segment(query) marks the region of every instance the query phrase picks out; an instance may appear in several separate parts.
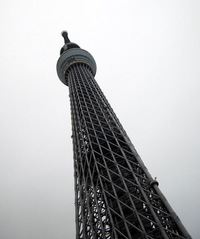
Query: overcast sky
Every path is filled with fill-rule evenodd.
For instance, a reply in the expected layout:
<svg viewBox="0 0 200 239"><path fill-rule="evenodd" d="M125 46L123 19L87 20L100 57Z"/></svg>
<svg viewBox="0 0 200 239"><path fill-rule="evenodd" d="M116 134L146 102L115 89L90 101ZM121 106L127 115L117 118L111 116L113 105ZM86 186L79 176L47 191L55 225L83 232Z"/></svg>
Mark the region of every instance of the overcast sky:
<svg viewBox="0 0 200 239"><path fill-rule="evenodd" d="M160 188L187 229L194 239L198 239L200 234L199 224L200 220L200 193L199 188L200 176L199 172L200 166L200 57L200 0L168 0L164 1L106 0L55 0L17 0L0 0L0 11L1 40L0 49L0 74L1 78L0 91L1 102L0 137L1 156L0 161L0 239L52 239L75 238L73 163L71 135L71 121L68 88L59 81L56 72L56 64L63 41L60 32L65 29L69 32L69 38L92 54L97 64L96 79L152 176L157 178Z"/></svg>

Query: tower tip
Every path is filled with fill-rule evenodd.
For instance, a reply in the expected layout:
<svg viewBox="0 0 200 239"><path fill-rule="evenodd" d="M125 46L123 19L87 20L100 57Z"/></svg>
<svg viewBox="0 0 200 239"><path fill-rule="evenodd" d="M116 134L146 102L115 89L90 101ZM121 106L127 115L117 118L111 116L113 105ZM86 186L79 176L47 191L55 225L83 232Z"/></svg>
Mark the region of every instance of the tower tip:
<svg viewBox="0 0 200 239"><path fill-rule="evenodd" d="M65 30L64 29L61 33L62 36L65 37L63 36L68 36L68 32Z"/></svg>
<svg viewBox="0 0 200 239"><path fill-rule="evenodd" d="M64 31L61 32L62 37L63 36L65 43L66 44L70 42L69 38L68 37L68 32L64 30Z"/></svg>

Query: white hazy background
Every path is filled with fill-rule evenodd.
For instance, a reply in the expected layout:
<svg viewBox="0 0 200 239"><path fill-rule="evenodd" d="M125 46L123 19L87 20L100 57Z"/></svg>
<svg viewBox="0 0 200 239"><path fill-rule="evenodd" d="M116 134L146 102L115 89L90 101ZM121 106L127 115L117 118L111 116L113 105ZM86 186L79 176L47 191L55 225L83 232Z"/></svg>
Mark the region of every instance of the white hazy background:
<svg viewBox="0 0 200 239"><path fill-rule="evenodd" d="M88 0L58 0L28 1L0 0L0 25L1 29L0 44L0 107L1 111L0 126L0 145L1 149L0 164L0 239L70 239L75 237L73 163L70 107L67 87L60 82L56 73L56 64L60 50L64 42L59 32L66 29L69 33L70 40L78 44L93 55L97 63L97 72L96 79L153 177L157 177L162 191L193 238L199 239L200 207L199 177L200 160L200 4L198 0L137 1L131 0L106 1Z"/></svg>

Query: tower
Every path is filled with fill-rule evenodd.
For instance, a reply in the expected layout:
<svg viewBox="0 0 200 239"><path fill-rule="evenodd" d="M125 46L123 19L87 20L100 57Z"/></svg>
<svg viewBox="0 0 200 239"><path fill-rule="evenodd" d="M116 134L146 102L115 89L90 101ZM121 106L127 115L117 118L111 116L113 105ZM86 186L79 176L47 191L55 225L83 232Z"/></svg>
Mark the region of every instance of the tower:
<svg viewBox="0 0 200 239"><path fill-rule="evenodd" d="M60 52L61 55L57 63L57 72L60 79L63 83L69 87L69 93L71 106L72 128L74 159L76 230L76 239L102 239L106 238L113 239L146 239L191 238L181 222L161 192L158 186L158 182L152 178L135 149L115 114L94 78L96 71L96 64L94 59L91 54L80 48L77 44L70 42L67 32L62 32L65 42Z"/></svg>

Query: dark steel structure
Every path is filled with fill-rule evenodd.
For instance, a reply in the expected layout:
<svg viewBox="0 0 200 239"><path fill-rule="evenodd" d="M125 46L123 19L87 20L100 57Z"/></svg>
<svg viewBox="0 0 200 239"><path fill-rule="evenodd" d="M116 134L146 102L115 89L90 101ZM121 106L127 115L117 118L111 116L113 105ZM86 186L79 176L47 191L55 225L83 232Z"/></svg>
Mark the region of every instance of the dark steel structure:
<svg viewBox="0 0 200 239"><path fill-rule="evenodd" d="M65 40L65 44L61 51L61 55L57 63L57 72L60 79L65 85L69 86L69 91L71 106L73 149L74 150L75 188L76 230L76 239L103 239L107 238L118 239L146 239L191 238L179 219L161 192L158 186L158 182L152 178L132 144L126 133L94 78L96 71L96 64L94 59L91 54L80 48L77 44L69 42L67 32L62 33Z"/></svg>

